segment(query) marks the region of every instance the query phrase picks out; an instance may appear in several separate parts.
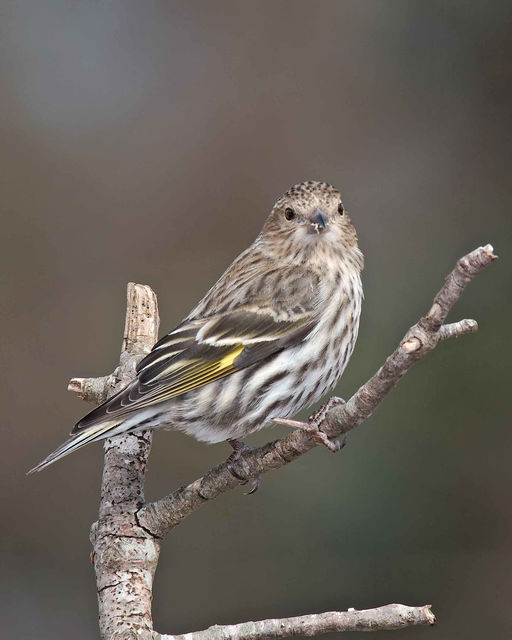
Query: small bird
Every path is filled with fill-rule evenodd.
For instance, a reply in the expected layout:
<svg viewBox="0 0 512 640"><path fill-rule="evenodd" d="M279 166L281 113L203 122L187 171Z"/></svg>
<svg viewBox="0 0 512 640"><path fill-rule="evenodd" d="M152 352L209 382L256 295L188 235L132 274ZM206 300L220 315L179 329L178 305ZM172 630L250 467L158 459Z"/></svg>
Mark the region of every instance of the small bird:
<svg viewBox="0 0 512 640"><path fill-rule="evenodd" d="M38 471L88 443L124 433L148 429L178 429L210 444L228 440L237 454L244 446L240 439L275 420L298 427L302 424L285 418L316 401L334 386L341 376L352 353L357 336L363 295L361 277L364 261L358 245L356 232L343 205L339 191L325 182L307 181L292 187L275 204L260 233L251 246L241 253L181 324L155 344L152 350L138 365L136 378L122 390L89 413L76 424L70 439L30 471ZM316 433L325 445L325 434Z"/></svg>

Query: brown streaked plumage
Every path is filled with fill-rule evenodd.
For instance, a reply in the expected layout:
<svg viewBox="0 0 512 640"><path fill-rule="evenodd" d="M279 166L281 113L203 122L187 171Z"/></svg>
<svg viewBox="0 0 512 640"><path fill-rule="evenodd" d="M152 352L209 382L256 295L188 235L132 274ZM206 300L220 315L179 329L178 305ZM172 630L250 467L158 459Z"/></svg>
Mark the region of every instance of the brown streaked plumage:
<svg viewBox="0 0 512 640"><path fill-rule="evenodd" d="M328 183L309 181L294 186L277 201L256 240L237 258L181 324L158 342L138 366L136 378L122 391L91 412L77 423L70 439L33 469L39 470L89 442L126 432L150 428L178 429L207 442L237 439L263 427L275 418L289 416L317 400L337 383L349 359L357 336L362 297L361 273L364 259L357 245L357 236L337 190Z"/></svg>

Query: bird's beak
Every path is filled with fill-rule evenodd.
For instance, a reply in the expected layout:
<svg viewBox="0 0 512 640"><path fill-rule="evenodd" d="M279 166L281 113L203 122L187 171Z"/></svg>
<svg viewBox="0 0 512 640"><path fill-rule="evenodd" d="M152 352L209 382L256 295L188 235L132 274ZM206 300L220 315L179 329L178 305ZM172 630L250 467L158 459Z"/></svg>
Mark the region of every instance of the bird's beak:
<svg viewBox="0 0 512 640"><path fill-rule="evenodd" d="M309 220L310 224L308 230L311 233L322 233L326 228L328 221L328 217L321 209L317 209L314 213Z"/></svg>

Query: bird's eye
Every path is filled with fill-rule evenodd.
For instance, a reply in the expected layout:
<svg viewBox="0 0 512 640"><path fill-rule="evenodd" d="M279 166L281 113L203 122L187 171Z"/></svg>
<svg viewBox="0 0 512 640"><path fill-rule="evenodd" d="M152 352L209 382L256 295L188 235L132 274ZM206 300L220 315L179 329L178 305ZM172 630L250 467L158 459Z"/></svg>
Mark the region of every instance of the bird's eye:
<svg viewBox="0 0 512 640"><path fill-rule="evenodd" d="M343 215L345 210L342 202L340 202L338 206L338 213L341 215Z"/></svg>
<svg viewBox="0 0 512 640"><path fill-rule="evenodd" d="M287 207L284 212L285 216L286 219L290 221L291 220L295 217L295 213L292 208L288 207Z"/></svg>

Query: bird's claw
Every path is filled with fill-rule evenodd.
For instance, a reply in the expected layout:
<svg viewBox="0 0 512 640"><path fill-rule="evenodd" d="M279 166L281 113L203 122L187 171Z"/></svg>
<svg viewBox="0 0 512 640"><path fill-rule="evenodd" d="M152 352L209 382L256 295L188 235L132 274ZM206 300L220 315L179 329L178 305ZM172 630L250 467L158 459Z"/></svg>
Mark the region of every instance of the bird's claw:
<svg viewBox="0 0 512 640"><path fill-rule="evenodd" d="M233 466L236 461L238 461L243 452L252 450L254 448L247 445L242 441L237 439L230 439L228 442L234 450L226 460L227 466L231 474L240 481L242 485L246 485L249 481L248 479L241 476L237 473ZM243 495L252 495L257 491L261 483L261 475L259 475L251 479L251 488Z"/></svg>
<svg viewBox="0 0 512 640"><path fill-rule="evenodd" d="M254 478L252 478L251 483L251 487L248 491L243 494L247 496L254 494L258 490L261 483L262 476L260 475L259 475ZM247 484L247 480L242 484Z"/></svg>

